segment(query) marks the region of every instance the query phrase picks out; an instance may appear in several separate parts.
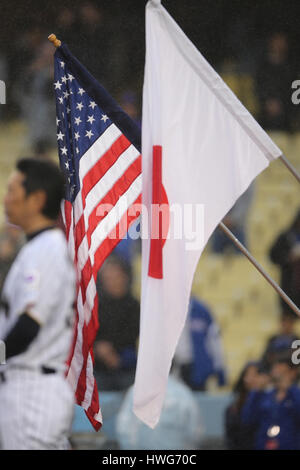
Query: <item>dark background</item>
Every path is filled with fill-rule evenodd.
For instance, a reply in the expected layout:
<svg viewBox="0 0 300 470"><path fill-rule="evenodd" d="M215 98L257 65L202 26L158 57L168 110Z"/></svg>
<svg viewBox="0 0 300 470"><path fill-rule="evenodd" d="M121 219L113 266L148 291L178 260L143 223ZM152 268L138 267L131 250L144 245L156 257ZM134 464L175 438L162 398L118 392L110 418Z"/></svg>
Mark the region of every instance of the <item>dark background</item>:
<svg viewBox="0 0 300 470"><path fill-rule="evenodd" d="M161 2L193 41L210 60L218 60L227 48L225 37L234 33L238 21L242 22L245 37L257 41L263 40L269 33L275 30L282 29L288 32L299 50L299 36L300 2L289 0L260 0L256 1L244 0L165 0ZM2 48L7 48L14 37L27 31L32 24L39 24L48 32L56 28L55 20L60 9L65 6L76 8L85 2L81 0L63 1L27 0L13 0L7 1L1 0L0 4L1 12L1 25L0 36ZM136 43L140 42L140 47L144 47L144 14L145 0L107 0L93 2L102 8L105 14L134 36Z"/></svg>
<svg viewBox="0 0 300 470"><path fill-rule="evenodd" d="M268 35L275 31L282 30L288 33L292 48L299 53L300 49L299 33L300 11L300 1L262 0L257 1L243 0L164 0L162 3L194 43L211 63L217 66L224 57L232 54L236 55L243 51L250 53L250 49L260 49ZM38 25L44 29L45 35L56 31L56 19L60 10L65 6L75 9L84 3L82 0L63 1L27 0L12 0L8 1L0 0L1 23L0 36L1 48L2 52L8 52L18 36L24 34L34 25ZM130 52L136 55L139 60L131 59L143 67L144 47L144 22L145 0L108 0L93 2L103 10L107 30L112 35L121 37L127 34L135 45L136 49ZM75 36L72 41L75 44L82 39Z"/></svg>
<svg viewBox="0 0 300 470"><path fill-rule="evenodd" d="M76 21L68 35L58 25L58 18L65 6L72 10L80 23L80 8L88 2L81 0L44 1L32 0L12 0L8 1L0 0L1 27L0 32L0 52L7 62L8 74L6 78L9 102L13 103L11 96L15 80L20 80L29 60L27 35L35 29L39 31L36 42L54 32L62 40L68 43L71 50L117 99L123 89L134 89L140 100L142 86L145 51L145 0L107 0L91 2L101 10L101 27L94 44L88 41L85 35L81 33ZM300 12L300 1L266 0L253 1L247 0L164 0L162 3L210 63L220 72L225 61L229 59L235 61L243 72L254 76L262 54L265 50L266 42L272 33L282 31L288 35L290 60L297 71L295 79L299 78L300 66L298 59L300 52L299 30ZM13 115L17 113L17 105L9 107L9 112Z"/></svg>

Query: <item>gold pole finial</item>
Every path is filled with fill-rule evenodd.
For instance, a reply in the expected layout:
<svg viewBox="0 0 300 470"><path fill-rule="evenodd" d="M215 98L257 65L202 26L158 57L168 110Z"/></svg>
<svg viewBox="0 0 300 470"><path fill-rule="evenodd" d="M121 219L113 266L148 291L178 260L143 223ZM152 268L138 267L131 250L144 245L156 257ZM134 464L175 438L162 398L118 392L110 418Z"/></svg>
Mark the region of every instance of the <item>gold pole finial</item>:
<svg viewBox="0 0 300 470"><path fill-rule="evenodd" d="M48 40L53 43L54 46L57 47L61 46L61 41L58 39L57 38L55 34L51 34L48 36Z"/></svg>

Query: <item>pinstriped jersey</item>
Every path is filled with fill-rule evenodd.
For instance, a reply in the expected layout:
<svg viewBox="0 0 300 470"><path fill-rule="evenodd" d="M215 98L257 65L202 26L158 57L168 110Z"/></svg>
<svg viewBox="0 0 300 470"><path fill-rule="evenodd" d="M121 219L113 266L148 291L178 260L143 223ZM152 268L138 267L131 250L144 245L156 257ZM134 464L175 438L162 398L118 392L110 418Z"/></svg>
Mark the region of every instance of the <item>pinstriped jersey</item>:
<svg viewBox="0 0 300 470"><path fill-rule="evenodd" d="M64 370L66 360L70 351L73 330L75 293L76 289L76 278L73 264L69 257L65 237L61 229L54 228L43 231L26 243L17 256L6 278L3 289L0 316L0 339L4 339L14 326L20 315L26 312L40 324L40 329L37 335L24 353L8 358L6 367L37 368L44 366L54 368L60 371Z"/></svg>

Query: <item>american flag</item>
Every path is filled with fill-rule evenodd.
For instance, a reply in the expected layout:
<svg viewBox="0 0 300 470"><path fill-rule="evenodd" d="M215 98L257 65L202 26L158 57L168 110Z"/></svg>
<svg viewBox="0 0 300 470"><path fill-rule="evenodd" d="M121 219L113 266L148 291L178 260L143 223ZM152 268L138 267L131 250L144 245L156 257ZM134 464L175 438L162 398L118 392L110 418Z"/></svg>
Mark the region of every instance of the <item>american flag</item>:
<svg viewBox="0 0 300 470"><path fill-rule="evenodd" d="M85 410L95 429L100 429L102 420L97 387L93 374L93 345L98 326L98 304L96 288L96 279L98 271L106 258L126 233L130 225L138 215L137 210L141 201L141 174L140 129L122 110L105 90L71 54L66 45L62 44L56 51L54 57L55 66L54 85L57 115L57 137L60 165L66 177L66 193L62 210L69 250L77 268L78 280L77 313L74 340L68 366L67 378L76 392L76 400Z"/></svg>

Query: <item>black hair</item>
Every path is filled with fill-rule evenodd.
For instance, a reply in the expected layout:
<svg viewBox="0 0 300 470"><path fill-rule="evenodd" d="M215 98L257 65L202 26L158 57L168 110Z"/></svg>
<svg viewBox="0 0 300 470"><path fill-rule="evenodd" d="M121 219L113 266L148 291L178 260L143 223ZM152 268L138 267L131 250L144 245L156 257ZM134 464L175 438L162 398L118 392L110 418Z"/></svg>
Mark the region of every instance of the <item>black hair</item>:
<svg viewBox="0 0 300 470"><path fill-rule="evenodd" d="M256 367L258 370L260 365L258 361L250 361L246 363L241 372L233 388L234 393L238 394L247 392L244 382L244 379L249 368L252 367Z"/></svg>
<svg viewBox="0 0 300 470"><path fill-rule="evenodd" d="M299 319L298 315L287 305L285 305L282 310L280 315L280 319L281 321L286 319L289 320L293 320L295 321Z"/></svg>
<svg viewBox="0 0 300 470"><path fill-rule="evenodd" d="M290 229L293 230L297 230L300 223L300 208L298 208L297 213L296 211L295 217L291 225Z"/></svg>
<svg viewBox="0 0 300 470"><path fill-rule="evenodd" d="M65 183L63 174L54 162L47 160L40 160L33 158L21 158L16 165L16 169L26 176L25 177L23 184L27 195L31 194L42 189L46 194L46 200L41 212L47 217L53 220L57 219L59 215L61 202L64 196L64 185Z"/></svg>
<svg viewBox="0 0 300 470"><path fill-rule="evenodd" d="M245 377L248 370L252 366L257 368L258 371L259 367L259 363L255 361L249 361L244 367L233 388L233 391L236 397L235 400L235 405L237 410L240 411L246 400L249 393L249 391L246 386L244 382Z"/></svg>

